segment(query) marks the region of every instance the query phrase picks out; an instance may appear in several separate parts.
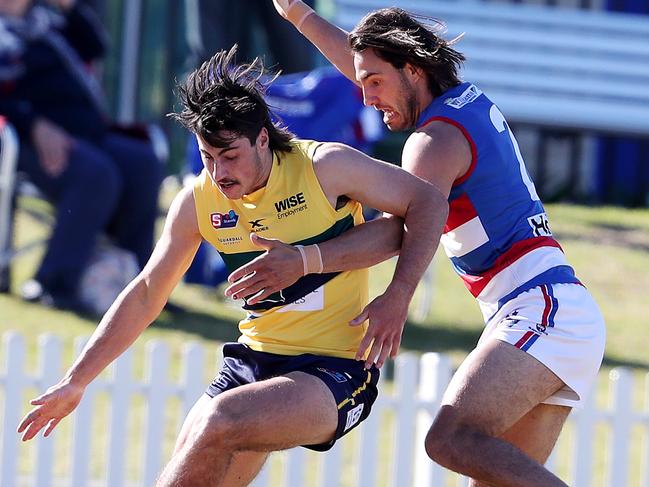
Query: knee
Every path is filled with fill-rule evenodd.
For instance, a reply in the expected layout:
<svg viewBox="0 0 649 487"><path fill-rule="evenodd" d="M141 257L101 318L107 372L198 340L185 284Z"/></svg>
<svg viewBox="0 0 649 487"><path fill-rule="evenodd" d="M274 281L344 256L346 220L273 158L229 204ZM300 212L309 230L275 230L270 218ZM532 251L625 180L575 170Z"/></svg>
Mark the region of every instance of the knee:
<svg viewBox="0 0 649 487"><path fill-rule="evenodd" d="M440 411L435 419L428 432L425 439L425 449L428 456L437 463L452 470L457 470L461 465L462 458L466 453L472 441L472 437L481 434L475 428L460 421L458 416L449 406L444 406Z"/></svg>
<svg viewBox="0 0 649 487"><path fill-rule="evenodd" d="M242 424L241 415L228 406L226 402L217 397L211 401L213 403L198 415L185 442L185 445L212 448L218 448L224 450L235 450L240 446L244 425Z"/></svg>

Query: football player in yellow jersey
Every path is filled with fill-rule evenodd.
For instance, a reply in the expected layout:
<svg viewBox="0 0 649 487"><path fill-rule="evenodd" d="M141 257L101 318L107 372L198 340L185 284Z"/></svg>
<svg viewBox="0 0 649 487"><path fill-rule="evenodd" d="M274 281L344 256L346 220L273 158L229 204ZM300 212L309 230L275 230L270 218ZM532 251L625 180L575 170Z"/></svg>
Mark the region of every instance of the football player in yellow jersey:
<svg viewBox="0 0 649 487"><path fill-rule="evenodd" d="M281 294L278 305L255 296L242 296L248 315L240 324L243 341L224 345L224 368L186 417L172 457L158 480L157 486L238 486L250 483L270 452L300 445L324 451L367 416L377 395L378 367L353 359L366 326L349 327L367 303L367 295L358 290L367 286L367 271L338 272L331 268L313 285L308 279L324 270L317 243L349 221L351 226L361 223L357 213L359 202L403 218L408 229L401 241L382 242L381 221L376 227L376 250L367 251L364 264L372 265L401 249L394 280L385 293L386 298L412 292L431 259L441 235L430 229L441 228L447 213L446 200L434 187L394 166L375 160L342 144L295 141L289 132L273 123L262 94L260 63L236 67L233 50L219 53L189 76L180 88L183 110L174 116L196 134L206 170L196 186L182 189L171 205L163 233L148 264L115 301L64 378L30 403L34 406L18 427L27 441L44 428L46 436L77 406L87 385L129 346L160 313L166 300L190 264L203 237L213 243L236 264L255 257L253 243L244 243L241 234L254 235L256 230L270 238L289 238L302 256L305 282L296 292ZM314 208L319 209L298 225L289 223ZM345 292L339 292L340 283L355 283ZM398 347L399 332L389 339ZM294 302L285 302L288 295L297 296ZM405 307L396 310L405 320Z"/></svg>

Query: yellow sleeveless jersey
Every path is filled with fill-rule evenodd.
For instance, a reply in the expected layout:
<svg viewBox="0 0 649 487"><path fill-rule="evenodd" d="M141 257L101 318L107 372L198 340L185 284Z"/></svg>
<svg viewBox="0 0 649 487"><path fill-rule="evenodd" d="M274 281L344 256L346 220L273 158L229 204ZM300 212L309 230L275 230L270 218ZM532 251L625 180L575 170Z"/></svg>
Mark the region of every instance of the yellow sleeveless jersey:
<svg viewBox="0 0 649 487"><path fill-rule="evenodd" d="M307 245L328 240L363 222L361 204L350 200L342 208L335 210L328 201L316 177L312 160L319 142L294 140L292 153L280 152L274 154L271 172L266 186L238 200L228 200L203 170L193 187L200 232L203 238L217 249L230 272L260 255L262 251L250 243L249 234L253 231L266 238L275 238L287 243ZM344 272L306 275L291 286L255 305L243 305L248 315L238 324L241 334L240 341L255 350L287 355L310 353L329 356L353 358L367 326L349 327L348 322L360 313L368 301L368 269Z"/></svg>

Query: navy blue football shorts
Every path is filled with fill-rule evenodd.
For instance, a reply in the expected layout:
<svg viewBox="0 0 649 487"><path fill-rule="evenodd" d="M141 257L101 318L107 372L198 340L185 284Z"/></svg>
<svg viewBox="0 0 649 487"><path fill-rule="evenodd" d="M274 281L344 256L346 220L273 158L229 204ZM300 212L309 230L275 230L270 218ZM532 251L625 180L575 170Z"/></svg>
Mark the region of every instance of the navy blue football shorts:
<svg viewBox="0 0 649 487"><path fill-rule="evenodd" d="M338 406L338 424L334 438L331 442L315 445L303 445L307 448L318 451L325 451L330 449L336 441L362 422L369 414L378 394L377 384L379 379L379 369L373 367L369 370L364 370L364 362L357 360L308 354L293 356L256 351L241 343L226 343L223 347L223 365L221 370L205 392L211 397L243 385L260 381L298 371L315 376L324 382L331 391Z"/></svg>

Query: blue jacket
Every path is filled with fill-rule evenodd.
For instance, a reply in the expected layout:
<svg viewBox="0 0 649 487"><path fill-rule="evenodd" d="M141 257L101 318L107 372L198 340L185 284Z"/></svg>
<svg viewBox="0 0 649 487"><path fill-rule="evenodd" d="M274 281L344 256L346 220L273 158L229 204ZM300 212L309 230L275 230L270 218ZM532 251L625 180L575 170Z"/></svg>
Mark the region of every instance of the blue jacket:
<svg viewBox="0 0 649 487"><path fill-rule="evenodd" d="M89 9L79 6L62 15L44 6L34 6L21 18L0 15L0 114L5 115L14 126L23 140L29 140L32 124L36 117L42 116L62 127L73 136L91 141L102 137L107 127L102 95L94 77L89 72L89 64L104 55L107 45L105 33Z"/></svg>

